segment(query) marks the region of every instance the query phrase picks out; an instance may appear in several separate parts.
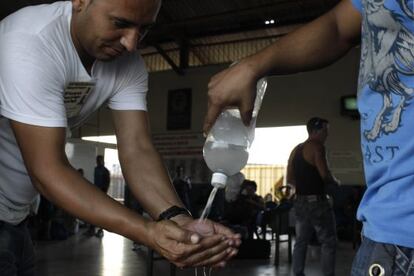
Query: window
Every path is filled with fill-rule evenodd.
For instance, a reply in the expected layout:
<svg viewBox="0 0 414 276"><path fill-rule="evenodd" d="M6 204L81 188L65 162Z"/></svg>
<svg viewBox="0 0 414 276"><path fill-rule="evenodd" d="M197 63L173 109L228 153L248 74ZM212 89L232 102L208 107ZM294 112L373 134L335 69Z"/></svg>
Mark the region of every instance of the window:
<svg viewBox="0 0 414 276"><path fill-rule="evenodd" d="M276 127L264 128L256 128L255 135L255 139L249 152L249 158L247 166L242 171L246 179L255 180L258 186L257 193L263 196L268 193L274 193L275 189L285 183L284 178L288 159L291 152L296 145L306 140L308 135L304 124L299 126Z"/></svg>

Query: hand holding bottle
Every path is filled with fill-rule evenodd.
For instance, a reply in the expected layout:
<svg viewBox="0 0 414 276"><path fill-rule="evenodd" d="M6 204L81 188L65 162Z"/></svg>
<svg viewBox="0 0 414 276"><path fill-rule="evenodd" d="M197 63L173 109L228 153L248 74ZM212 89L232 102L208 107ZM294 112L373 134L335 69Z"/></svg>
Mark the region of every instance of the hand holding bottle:
<svg viewBox="0 0 414 276"><path fill-rule="evenodd" d="M248 159L248 150L252 143L254 138L254 133L256 120L267 85L266 79L260 79L256 85L256 97L252 114L253 116L248 126L244 125L239 109L235 108L224 110L218 117L207 137L203 150L204 158L208 167L213 171L212 182L212 186L224 188L228 177L233 175L240 171L246 164ZM230 68L238 66L236 65Z"/></svg>
<svg viewBox="0 0 414 276"><path fill-rule="evenodd" d="M242 120L245 125L249 125L252 115L253 107L256 95L256 91L255 87L258 78L254 75L253 71L247 62L244 60L237 64L236 64L212 77L208 85L208 109L204 124L203 131L207 134L224 108L231 106L237 107L240 111Z"/></svg>

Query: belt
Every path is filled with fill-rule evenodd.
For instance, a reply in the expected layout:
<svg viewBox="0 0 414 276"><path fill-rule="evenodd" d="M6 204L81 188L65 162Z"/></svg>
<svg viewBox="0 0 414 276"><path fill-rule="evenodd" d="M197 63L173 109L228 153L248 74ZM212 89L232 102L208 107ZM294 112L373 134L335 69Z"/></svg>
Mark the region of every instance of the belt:
<svg viewBox="0 0 414 276"><path fill-rule="evenodd" d="M328 200L328 196L326 195L298 195L296 196L297 200L300 200L310 202L323 201Z"/></svg>

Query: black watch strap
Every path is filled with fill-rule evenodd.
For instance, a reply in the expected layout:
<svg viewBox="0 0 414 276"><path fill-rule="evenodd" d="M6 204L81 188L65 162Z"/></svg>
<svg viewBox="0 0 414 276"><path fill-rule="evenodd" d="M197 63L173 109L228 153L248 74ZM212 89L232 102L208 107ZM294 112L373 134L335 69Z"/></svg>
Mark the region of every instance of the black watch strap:
<svg viewBox="0 0 414 276"><path fill-rule="evenodd" d="M158 218L157 221L166 220L182 214L192 217L191 213L186 209L181 207L176 206L172 206L161 213Z"/></svg>

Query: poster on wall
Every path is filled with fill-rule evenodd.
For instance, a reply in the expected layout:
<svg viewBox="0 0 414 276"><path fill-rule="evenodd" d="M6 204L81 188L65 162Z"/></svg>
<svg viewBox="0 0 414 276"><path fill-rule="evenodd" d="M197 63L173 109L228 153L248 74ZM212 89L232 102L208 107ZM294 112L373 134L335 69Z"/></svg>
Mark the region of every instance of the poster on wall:
<svg viewBox="0 0 414 276"><path fill-rule="evenodd" d="M205 139L202 132L175 132L173 133L157 133L152 135L153 144L162 157L169 172L171 177L174 177L177 167L180 166L184 168L184 175L192 180L190 182L197 183L202 183L207 182L210 178L211 173L204 161L202 152Z"/></svg>
<svg viewBox="0 0 414 276"><path fill-rule="evenodd" d="M192 97L192 92L190 88L186 88L182 89L168 90L167 120L167 130L187 130L191 129L191 119Z"/></svg>

